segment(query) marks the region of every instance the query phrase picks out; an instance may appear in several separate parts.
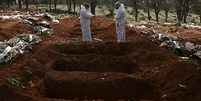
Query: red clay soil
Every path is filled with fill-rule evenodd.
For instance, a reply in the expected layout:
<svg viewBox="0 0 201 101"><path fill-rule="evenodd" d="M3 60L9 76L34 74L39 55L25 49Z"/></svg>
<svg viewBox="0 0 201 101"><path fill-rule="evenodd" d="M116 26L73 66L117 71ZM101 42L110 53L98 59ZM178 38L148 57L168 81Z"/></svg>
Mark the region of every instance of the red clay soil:
<svg viewBox="0 0 201 101"><path fill-rule="evenodd" d="M127 33L126 43L117 43L116 36L115 21L102 16L98 16L91 19L91 23L92 37L104 40L102 41L96 41L87 43L82 41L81 28L79 18L73 17L61 20L61 23L54 23L50 22L55 32L53 35L39 35L43 41L35 46L34 47L30 54L24 54L19 56L16 61L10 64L0 67L0 78L6 78L11 77L17 79L22 82L26 88L24 89L10 85L4 80L0 80L0 101L57 101L82 100L115 101L119 100L150 101L197 101L201 100L201 73L200 69L201 62L197 59L199 66L196 66L187 62L179 62L179 58L175 55L157 45L140 33L139 31L126 26L126 35ZM4 21L0 21L0 25L1 41L9 39L18 34L26 33L35 34L32 26L27 25L15 20L6 20ZM181 85L186 85L185 87L181 87Z"/></svg>
<svg viewBox="0 0 201 101"><path fill-rule="evenodd" d="M17 35L17 34L28 33L32 33L33 27L29 26L26 25L21 22L18 21L13 19L8 19L10 20L6 20L4 21L0 20L0 27L1 25L0 30L0 36L1 34L0 39L0 41L4 41L5 39L7 40Z"/></svg>
<svg viewBox="0 0 201 101"><path fill-rule="evenodd" d="M195 44L201 44L201 35L200 31L201 31L200 29L190 30L183 28L184 29L180 29L175 32L176 33L170 33L175 36L180 37L183 39L184 39L185 42L189 42L187 41L192 42Z"/></svg>

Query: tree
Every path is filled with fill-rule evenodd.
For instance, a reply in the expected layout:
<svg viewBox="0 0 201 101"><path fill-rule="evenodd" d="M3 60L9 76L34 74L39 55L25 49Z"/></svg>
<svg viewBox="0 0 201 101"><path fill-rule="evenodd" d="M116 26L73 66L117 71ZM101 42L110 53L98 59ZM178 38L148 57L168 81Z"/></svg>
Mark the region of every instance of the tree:
<svg viewBox="0 0 201 101"><path fill-rule="evenodd" d="M192 9L193 12L199 15L200 19L200 24L201 22L201 8L200 10L201 6L201 0L198 0L196 4Z"/></svg>
<svg viewBox="0 0 201 101"><path fill-rule="evenodd" d="M19 6L19 8L22 8L21 3L23 2L20 0L18 0Z"/></svg>
<svg viewBox="0 0 201 101"><path fill-rule="evenodd" d="M9 1L12 6L14 1L14 0L7 0Z"/></svg>
<svg viewBox="0 0 201 101"><path fill-rule="evenodd" d="M57 8L57 0L54 0L54 2L55 12L56 14Z"/></svg>
<svg viewBox="0 0 201 101"><path fill-rule="evenodd" d="M16 6L16 3L17 5L16 0L13 0L13 1Z"/></svg>
<svg viewBox="0 0 201 101"><path fill-rule="evenodd" d="M67 10L69 10L69 2L68 1L70 0L66 0Z"/></svg>
<svg viewBox="0 0 201 101"><path fill-rule="evenodd" d="M150 11L151 8L150 7L151 1L149 0L145 0L145 6L148 13L148 20L150 21L151 20Z"/></svg>
<svg viewBox="0 0 201 101"><path fill-rule="evenodd" d="M10 0L7 0L7 5L9 9L10 7Z"/></svg>
<svg viewBox="0 0 201 101"><path fill-rule="evenodd" d="M76 8L76 4L78 1L76 0L66 0L67 8L70 13L71 11L72 7L72 3L73 5L74 13ZM81 1L83 0L79 1L80 2L83 2Z"/></svg>
<svg viewBox="0 0 201 101"><path fill-rule="evenodd" d="M135 12L135 20L137 21L139 11L138 13L138 5L137 4L138 0L133 0L133 6L134 4L133 8Z"/></svg>
<svg viewBox="0 0 201 101"><path fill-rule="evenodd" d="M105 5L106 5L106 6L108 9L110 13L105 16L112 18L114 16L115 6L115 2L116 4L117 0L102 0L104 1L100 4Z"/></svg>
<svg viewBox="0 0 201 101"><path fill-rule="evenodd" d="M175 0L176 8L177 16L178 20L182 22L184 19L184 23L186 23L186 19L188 15L189 11L197 2L197 0L190 0L192 1L188 0Z"/></svg>
<svg viewBox="0 0 201 101"><path fill-rule="evenodd" d="M49 12L51 12L51 0L49 0Z"/></svg>
<svg viewBox="0 0 201 101"><path fill-rule="evenodd" d="M129 6L131 6L133 7L135 19L137 21L138 20L138 16L139 12L138 10L140 9L141 6L142 8L143 0L130 0L134 3L133 4ZM128 2L127 6L128 5L129 5L129 1Z"/></svg>
<svg viewBox="0 0 201 101"><path fill-rule="evenodd" d="M90 0L91 9L91 13L95 15L95 9L99 1L100 0Z"/></svg>
<svg viewBox="0 0 201 101"><path fill-rule="evenodd" d="M71 6L72 8L71 4L72 6L72 0L68 0L70 1L69 6L69 11L71 11Z"/></svg>
<svg viewBox="0 0 201 101"><path fill-rule="evenodd" d="M190 10L191 9L197 4L199 0L190 0L192 1L189 0L188 4L186 5L185 10L187 12L184 12L184 23L188 22L186 20Z"/></svg>
<svg viewBox="0 0 201 101"><path fill-rule="evenodd" d="M27 10L28 10L28 6L29 4L28 0L25 0L25 2Z"/></svg>
<svg viewBox="0 0 201 101"><path fill-rule="evenodd" d="M81 5L83 4L83 0L78 0L80 8L81 10Z"/></svg>
<svg viewBox="0 0 201 101"><path fill-rule="evenodd" d="M74 11L75 13L76 5L76 0L73 0L73 3Z"/></svg>
<svg viewBox="0 0 201 101"><path fill-rule="evenodd" d="M156 22L158 22L158 18L160 17L158 17L160 10L161 12L161 6L163 2L163 0L152 0L151 2L152 6L154 9L156 17Z"/></svg>
<svg viewBox="0 0 201 101"><path fill-rule="evenodd" d="M170 10L174 4L173 0L164 0L164 2L162 7L164 7L161 9L164 9L165 13L166 18L165 16L165 22L168 22L168 14Z"/></svg>

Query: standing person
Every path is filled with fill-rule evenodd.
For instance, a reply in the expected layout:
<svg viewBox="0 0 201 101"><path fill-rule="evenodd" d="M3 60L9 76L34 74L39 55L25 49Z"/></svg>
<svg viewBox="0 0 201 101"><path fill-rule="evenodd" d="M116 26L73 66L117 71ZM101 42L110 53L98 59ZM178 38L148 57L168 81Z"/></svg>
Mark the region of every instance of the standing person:
<svg viewBox="0 0 201 101"><path fill-rule="evenodd" d="M123 42L125 42L126 37L125 30L126 16L126 10L124 9L124 5L119 2L115 3L115 9L117 9L117 12L115 16L116 24L117 38L118 43Z"/></svg>
<svg viewBox="0 0 201 101"><path fill-rule="evenodd" d="M93 14L92 16L92 14L88 12L89 8L89 4L85 4L85 6L82 6L81 4L81 10L80 14L81 22L80 20L81 24L82 30L83 41L86 42L91 42L92 40L91 35L90 22L90 18L94 16Z"/></svg>

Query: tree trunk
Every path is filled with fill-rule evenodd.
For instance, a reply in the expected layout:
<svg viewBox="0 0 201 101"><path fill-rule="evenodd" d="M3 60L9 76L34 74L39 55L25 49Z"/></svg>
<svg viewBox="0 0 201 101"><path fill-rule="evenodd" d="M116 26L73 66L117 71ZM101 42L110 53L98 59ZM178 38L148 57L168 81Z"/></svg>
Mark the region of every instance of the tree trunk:
<svg viewBox="0 0 201 101"><path fill-rule="evenodd" d="M12 6L13 4L13 0L7 0L9 1Z"/></svg>
<svg viewBox="0 0 201 101"><path fill-rule="evenodd" d="M148 20L150 21L151 20L150 11L150 0L145 0L147 10L148 14Z"/></svg>
<svg viewBox="0 0 201 101"><path fill-rule="evenodd" d="M157 12L155 13L156 17L156 22L158 22L159 16L158 17L159 13L160 12Z"/></svg>
<svg viewBox="0 0 201 101"><path fill-rule="evenodd" d="M166 22L168 22L168 10L165 10L165 16L166 14L165 21Z"/></svg>
<svg viewBox="0 0 201 101"><path fill-rule="evenodd" d="M95 15L95 10L97 3L98 2L94 0L90 0L91 9L91 13Z"/></svg>
<svg viewBox="0 0 201 101"><path fill-rule="evenodd" d="M138 20L138 10L136 10L135 19L137 22Z"/></svg>
<svg viewBox="0 0 201 101"><path fill-rule="evenodd" d="M151 18L150 13L150 9L148 9L148 19L150 22Z"/></svg>
<svg viewBox="0 0 201 101"><path fill-rule="evenodd" d="M95 11L96 5L91 5L91 13L95 15Z"/></svg>
<svg viewBox="0 0 201 101"><path fill-rule="evenodd" d="M176 0L176 6L177 16L178 20L182 22L184 20L185 20L184 23L185 21L186 23L186 18L190 9L189 6L189 2L191 1L187 0ZM184 18L185 19L183 19L183 18Z"/></svg>
<svg viewBox="0 0 201 101"><path fill-rule="evenodd" d="M49 12L51 12L51 0L49 0Z"/></svg>
<svg viewBox="0 0 201 101"><path fill-rule="evenodd" d="M186 22L187 15L184 15L184 20L183 18L185 24L187 21Z"/></svg>
<svg viewBox="0 0 201 101"><path fill-rule="evenodd" d="M201 22L201 13L200 15L200 24Z"/></svg>
<svg viewBox="0 0 201 101"><path fill-rule="evenodd" d="M28 10L28 0L25 0L25 2L27 10Z"/></svg>
<svg viewBox="0 0 201 101"><path fill-rule="evenodd" d="M55 13L57 13L57 0L54 0Z"/></svg>
<svg viewBox="0 0 201 101"><path fill-rule="evenodd" d="M19 8L22 8L21 3L23 1L19 0L18 0L19 6Z"/></svg>
<svg viewBox="0 0 201 101"><path fill-rule="evenodd" d="M69 7L70 5L69 10L70 13L71 11L71 6L72 8L71 4L72 6L72 1L70 0Z"/></svg>
<svg viewBox="0 0 201 101"><path fill-rule="evenodd" d="M16 0L14 0L14 4L16 5L16 3L17 5Z"/></svg>
<svg viewBox="0 0 201 101"><path fill-rule="evenodd" d="M76 0L74 0L73 4L74 6L74 11L75 13L76 5Z"/></svg>
<svg viewBox="0 0 201 101"><path fill-rule="evenodd" d="M137 0L132 1L134 2L135 14L135 20L138 21L138 18L137 20L138 16L138 9L137 4Z"/></svg>
<svg viewBox="0 0 201 101"><path fill-rule="evenodd" d="M184 12L183 16L184 18L184 23L187 23L187 20L186 20L189 13L189 10L191 9L187 8Z"/></svg>
<svg viewBox="0 0 201 101"><path fill-rule="evenodd" d="M184 13L183 15L184 19L184 23L188 22L186 21L188 20L186 20L189 13L189 10L192 8L189 8L189 1L186 1L186 3Z"/></svg>
<svg viewBox="0 0 201 101"><path fill-rule="evenodd" d="M179 2L176 7L177 17L177 18L180 22L181 20L182 22L181 15L182 10L180 9L182 9L180 4L179 6Z"/></svg>
<svg viewBox="0 0 201 101"><path fill-rule="evenodd" d="M7 0L7 7L10 8L10 0Z"/></svg>
<svg viewBox="0 0 201 101"><path fill-rule="evenodd" d="M177 12L177 18L181 23L183 19L181 12L183 11L179 10Z"/></svg>
<svg viewBox="0 0 201 101"><path fill-rule="evenodd" d="M67 10L69 9L68 2L68 0L66 0Z"/></svg>

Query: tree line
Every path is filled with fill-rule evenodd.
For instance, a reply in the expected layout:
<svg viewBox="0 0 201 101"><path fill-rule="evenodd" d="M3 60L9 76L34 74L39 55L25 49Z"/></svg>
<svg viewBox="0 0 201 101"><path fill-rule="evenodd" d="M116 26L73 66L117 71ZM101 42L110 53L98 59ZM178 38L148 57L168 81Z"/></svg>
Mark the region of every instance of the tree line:
<svg viewBox="0 0 201 101"><path fill-rule="evenodd" d="M148 15L148 20L151 21L150 10L154 10L156 21L157 23L159 20L159 14L161 10L164 10L165 12L165 22L169 21L168 20L168 15L171 9L175 10L177 15L177 19L178 21L186 23L188 14L189 14L190 10L194 13L200 15L200 20L201 18L201 8L200 10L201 4L201 0L125 0L130 2L131 3L126 4L133 7L135 18L136 22L138 19L139 9L145 9ZM126 1L125 3L127 3ZM200 21L201 23L201 20Z"/></svg>
<svg viewBox="0 0 201 101"><path fill-rule="evenodd" d="M96 13L95 9L97 5L105 5L111 13L111 15L114 11L114 3L118 1L122 2L123 3L127 6L129 6L133 8L133 16L134 16L136 21L138 21L138 18L139 10L142 9L147 12L148 20L150 21L152 17L151 18L150 11L153 10L154 10L156 21L157 23L159 20L159 14L162 10L165 11L165 22L168 22L168 15L171 9L175 10L177 15L177 19L178 21L186 23L187 19L186 21L188 15L190 11L199 15L200 15L200 23L201 21L201 8L200 10L201 4L201 0L0 0L0 3L8 6L6 7L8 7L11 5L19 5L19 8L22 8L22 4L27 6L26 7L27 9L30 4L36 4L34 5L41 4L48 4L49 6L49 10L55 9L56 11L58 3L59 4L66 4L67 6L67 10L70 11L74 11L75 13L75 9L76 5L80 5L87 2L90 3L92 15ZM54 8L52 8L52 5L54 5Z"/></svg>

